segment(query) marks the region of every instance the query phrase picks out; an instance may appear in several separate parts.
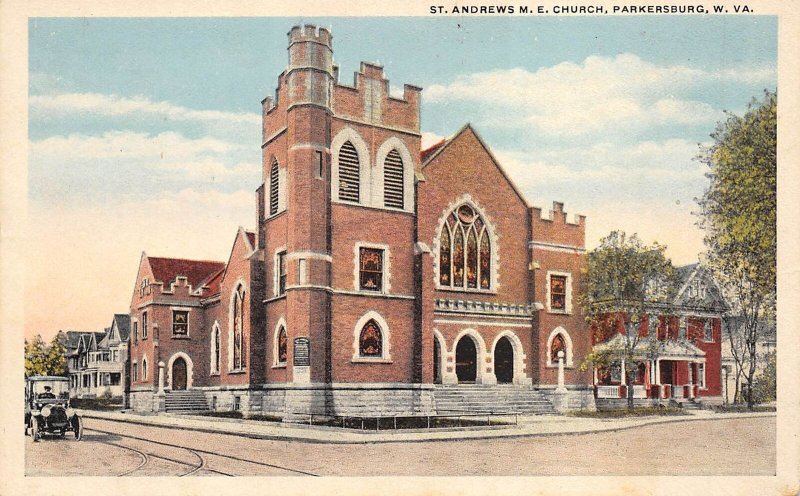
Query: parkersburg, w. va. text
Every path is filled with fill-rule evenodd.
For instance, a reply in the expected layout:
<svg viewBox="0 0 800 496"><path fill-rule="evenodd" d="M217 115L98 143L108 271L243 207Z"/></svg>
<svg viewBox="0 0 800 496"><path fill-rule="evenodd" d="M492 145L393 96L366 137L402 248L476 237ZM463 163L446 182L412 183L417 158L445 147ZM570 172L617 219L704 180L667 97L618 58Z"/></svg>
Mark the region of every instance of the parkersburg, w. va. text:
<svg viewBox="0 0 800 496"><path fill-rule="evenodd" d="M556 4L547 6L543 5L482 4L484 5L455 5L448 9L445 5L430 5L429 14L459 14L498 15L525 14L542 15L553 14L557 15L570 14L584 15L589 14L707 14L711 13L718 14L743 13L750 14L754 13L754 9L746 4L730 5L713 5L709 8L708 6L699 4L691 5L650 5L630 4L608 5L588 5Z"/></svg>

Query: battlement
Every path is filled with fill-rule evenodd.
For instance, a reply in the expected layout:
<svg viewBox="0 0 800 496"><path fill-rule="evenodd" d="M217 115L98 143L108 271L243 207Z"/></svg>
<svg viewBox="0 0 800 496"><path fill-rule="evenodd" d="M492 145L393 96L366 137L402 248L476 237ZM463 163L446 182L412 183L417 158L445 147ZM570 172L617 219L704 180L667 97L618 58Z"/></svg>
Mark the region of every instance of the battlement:
<svg viewBox="0 0 800 496"><path fill-rule="evenodd" d="M530 213L533 241L573 246L583 248L585 243L585 215L574 214L570 220L562 202L553 201L552 209L545 210L541 207L530 207Z"/></svg>
<svg viewBox="0 0 800 496"><path fill-rule="evenodd" d="M331 33L327 28L321 27L317 27L313 25L297 25L292 27L290 31L287 34L289 41L289 46L295 43L304 42L313 42L320 43L329 47L330 49L332 42L332 37Z"/></svg>

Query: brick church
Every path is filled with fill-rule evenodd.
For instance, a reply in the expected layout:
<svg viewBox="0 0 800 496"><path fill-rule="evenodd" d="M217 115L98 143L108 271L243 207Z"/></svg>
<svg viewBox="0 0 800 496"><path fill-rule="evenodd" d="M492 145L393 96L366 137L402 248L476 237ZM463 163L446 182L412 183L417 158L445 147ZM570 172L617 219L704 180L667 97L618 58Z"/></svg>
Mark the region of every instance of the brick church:
<svg viewBox="0 0 800 496"><path fill-rule="evenodd" d="M363 62L351 85L342 83L333 61L332 36L326 29L303 25L288 32L288 67L279 77L275 96L263 99L263 182L256 190L256 230L238 230L227 263L142 256L131 306L129 405L136 410L181 409L194 400L211 409L292 416L309 414L350 415L425 414L460 409L479 409L481 398L504 390L509 407L551 412L559 373L558 356L564 358L562 397L571 408L594 408L593 373L579 368L592 345L587 326L575 303L584 249L585 217L568 216L560 202L549 211L530 206L473 128L468 125L430 149L421 150L420 116L421 88L405 84L402 99L389 95L389 83L381 66Z"/></svg>

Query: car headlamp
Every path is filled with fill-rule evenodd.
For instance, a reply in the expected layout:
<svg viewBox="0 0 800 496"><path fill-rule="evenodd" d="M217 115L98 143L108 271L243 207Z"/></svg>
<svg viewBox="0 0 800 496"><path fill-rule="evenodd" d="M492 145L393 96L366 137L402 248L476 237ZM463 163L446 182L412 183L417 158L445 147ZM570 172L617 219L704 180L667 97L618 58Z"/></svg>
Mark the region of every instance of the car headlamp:
<svg viewBox="0 0 800 496"><path fill-rule="evenodd" d="M50 415L51 411L51 407L50 405L46 405L41 409L41 413L44 417L48 417Z"/></svg>
<svg viewBox="0 0 800 496"><path fill-rule="evenodd" d="M75 410L72 408L67 408L66 410L66 414L69 419L75 415Z"/></svg>

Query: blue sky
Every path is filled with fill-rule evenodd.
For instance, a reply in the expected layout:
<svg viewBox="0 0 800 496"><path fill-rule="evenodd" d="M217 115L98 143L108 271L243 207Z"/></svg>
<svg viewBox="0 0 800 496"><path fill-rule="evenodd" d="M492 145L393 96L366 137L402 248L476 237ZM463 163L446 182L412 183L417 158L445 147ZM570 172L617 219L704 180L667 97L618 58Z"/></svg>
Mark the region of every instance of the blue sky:
<svg viewBox="0 0 800 496"><path fill-rule="evenodd" d="M29 332L50 332L50 328L94 328L107 325L113 312L126 311L140 253L225 260L237 226L253 227L253 192L260 182L260 99L273 93L277 77L286 65L286 33L292 25L304 22L332 27L341 81L349 84L360 60L381 61L394 89L407 82L423 87L422 126L426 143L455 132L466 122L472 123L534 205L547 206L553 200L565 201L567 211L588 215L587 244L591 247L599 237L618 227L667 244L675 263L690 263L702 249L702 235L693 224L694 198L703 194L703 166L692 159L727 110L741 113L751 99L776 86L777 18L768 16L598 17L262 18L78 19L37 17L29 21L29 211L31 225L48 227L32 231L34 250L28 254L32 275L26 294L40 301L51 287L70 286L90 256L89 277L104 284L81 288L86 294L58 322L28 319Z"/></svg>

